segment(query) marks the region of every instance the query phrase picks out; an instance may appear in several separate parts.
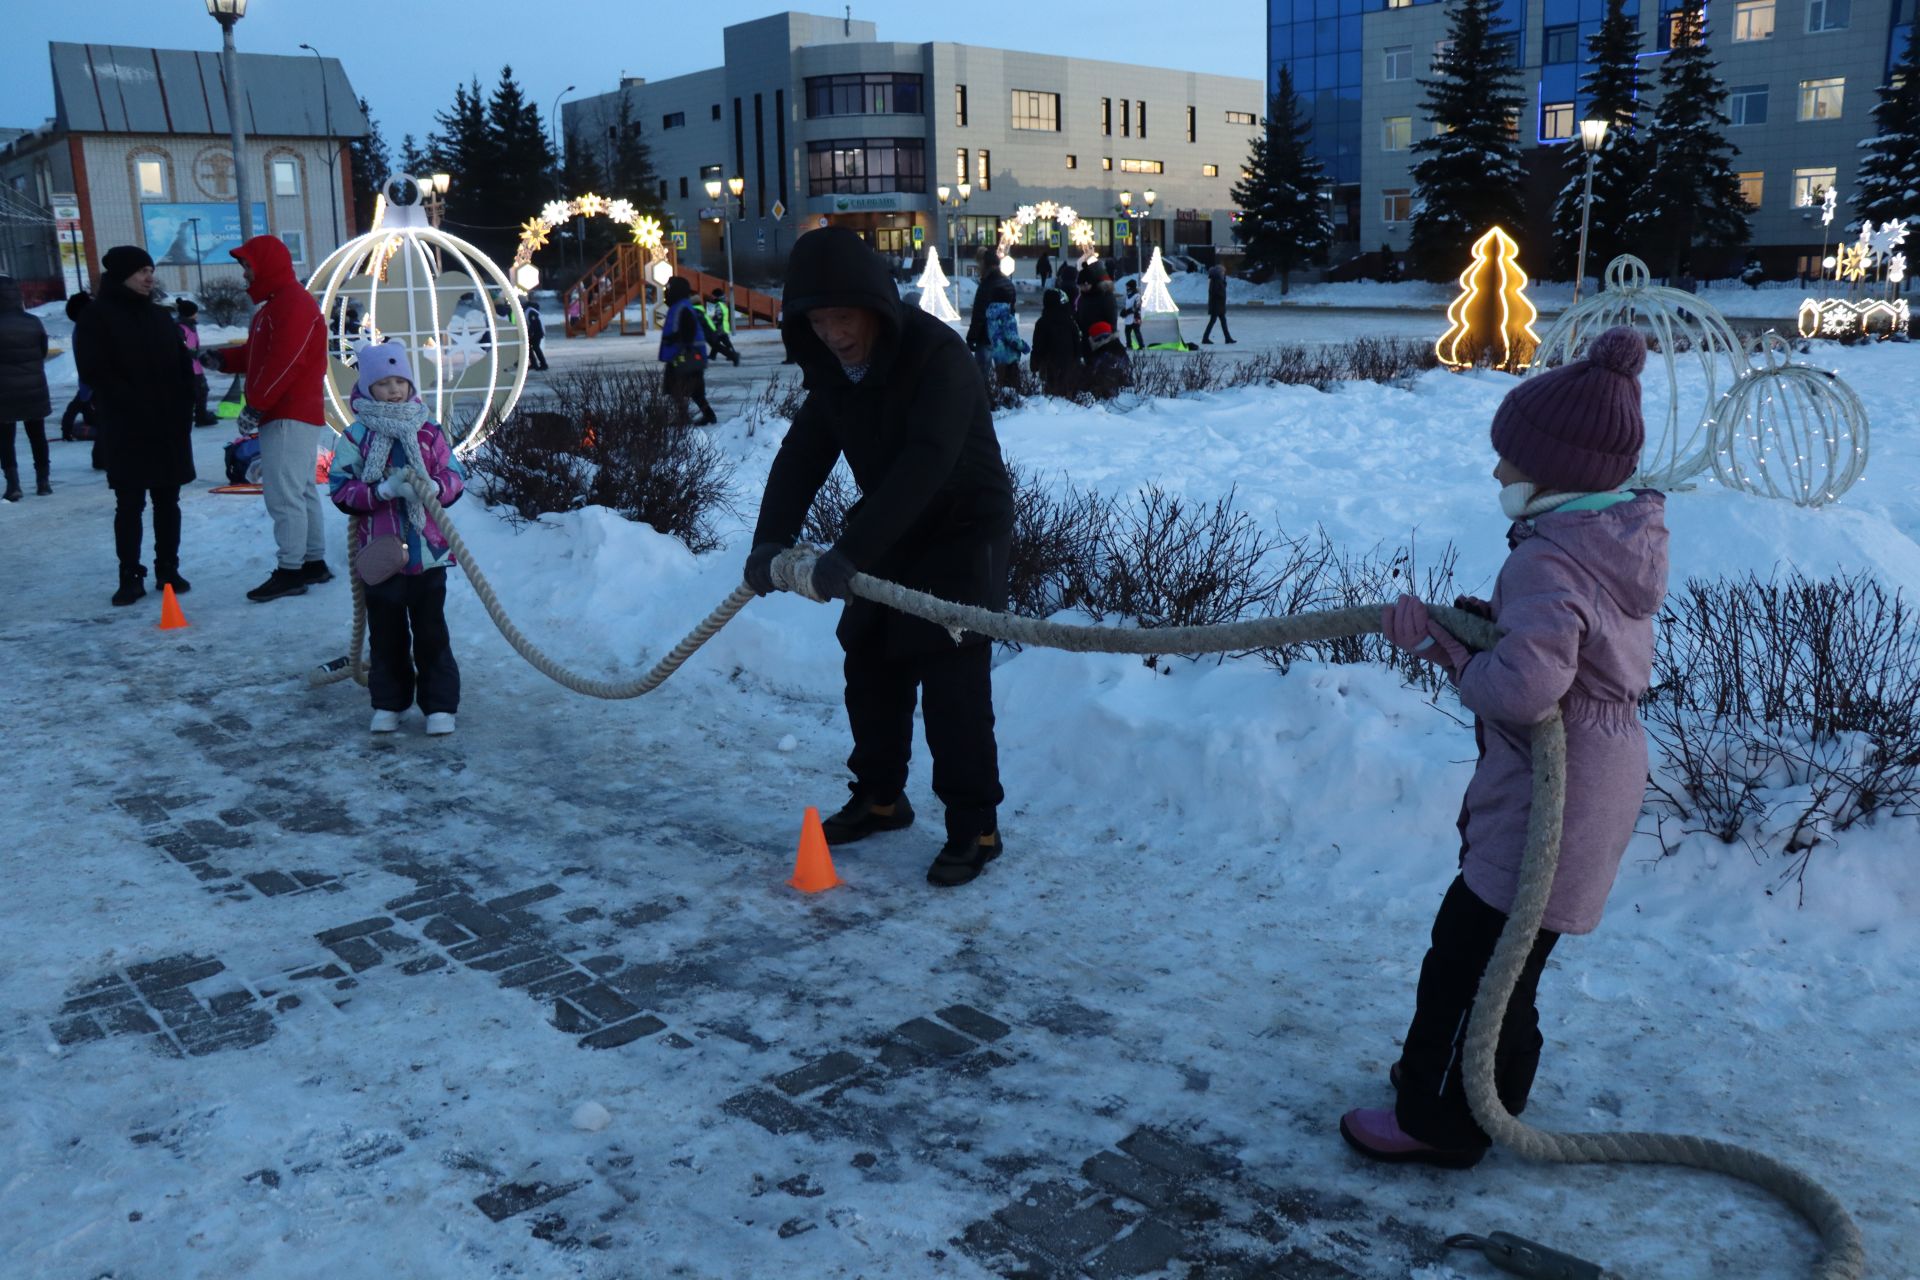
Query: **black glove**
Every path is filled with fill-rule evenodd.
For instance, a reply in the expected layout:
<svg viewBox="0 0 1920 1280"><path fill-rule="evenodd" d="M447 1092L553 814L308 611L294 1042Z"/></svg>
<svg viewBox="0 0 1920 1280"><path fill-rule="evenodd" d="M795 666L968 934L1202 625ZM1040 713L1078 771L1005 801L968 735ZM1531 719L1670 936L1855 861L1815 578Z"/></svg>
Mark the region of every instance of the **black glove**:
<svg viewBox="0 0 1920 1280"><path fill-rule="evenodd" d="M857 571L850 560L835 548L820 555L812 565L810 580L813 595L823 600L832 599L847 599L850 595L850 580Z"/></svg>
<svg viewBox="0 0 1920 1280"><path fill-rule="evenodd" d="M772 564L779 554L788 549L784 544L770 542L756 545L752 549L746 561L743 580L759 595L764 597L777 589L772 577Z"/></svg>
<svg viewBox="0 0 1920 1280"><path fill-rule="evenodd" d="M1454 607L1463 611L1480 617L1489 621L1494 619L1492 607L1487 601L1476 597L1463 595L1456 597L1453 603Z"/></svg>

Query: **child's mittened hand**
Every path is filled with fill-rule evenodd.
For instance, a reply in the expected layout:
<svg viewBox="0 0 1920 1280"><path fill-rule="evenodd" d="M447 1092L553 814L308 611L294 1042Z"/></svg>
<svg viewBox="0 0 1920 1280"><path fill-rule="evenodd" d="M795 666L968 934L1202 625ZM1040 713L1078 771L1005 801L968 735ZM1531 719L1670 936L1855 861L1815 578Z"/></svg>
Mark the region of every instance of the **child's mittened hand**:
<svg viewBox="0 0 1920 1280"><path fill-rule="evenodd" d="M1411 594L1403 594L1392 604L1382 608L1382 630L1388 640L1403 651L1456 673L1464 667L1470 655L1462 644L1431 619L1423 602Z"/></svg>
<svg viewBox="0 0 1920 1280"><path fill-rule="evenodd" d="M412 490L408 480L408 472L404 470L382 480L375 491L381 498L391 500L401 498Z"/></svg>

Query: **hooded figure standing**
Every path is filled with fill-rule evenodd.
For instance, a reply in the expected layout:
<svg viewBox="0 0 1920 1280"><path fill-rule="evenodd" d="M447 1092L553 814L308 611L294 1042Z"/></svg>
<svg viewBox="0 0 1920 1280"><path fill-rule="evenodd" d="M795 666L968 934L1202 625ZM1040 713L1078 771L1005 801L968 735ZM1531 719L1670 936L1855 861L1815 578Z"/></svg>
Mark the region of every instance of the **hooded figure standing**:
<svg viewBox="0 0 1920 1280"><path fill-rule="evenodd" d="M693 297L690 284L685 278L677 275L668 281L665 293L668 310L661 331L658 360L666 365L663 375L664 389L669 396L690 401L701 410L700 426L717 423L717 416L706 398L704 372L709 356L702 310Z"/></svg>
<svg viewBox="0 0 1920 1280"><path fill-rule="evenodd" d="M129 606L145 595L142 549L144 507L152 500L155 582L184 594L190 586L179 574L180 487L196 478L191 443L193 391L191 360L171 311L153 302L153 260L138 246L117 246L102 258L103 274L97 299L80 313L72 339L80 379L91 388L100 455L116 500L114 529L120 581L111 603Z"/></svg>
<svg viewBox="0 0 1920 1280"><path fill-rule="evenodd" d="M14 423L24 422L36 474L36 494L51 494L49 477L50 461L44 421L52 413L45 364L49 341L40 319L26 312L21 291L13 278L0 275L0 432L0 464L4 464L6 502L22 498L15 447Z"/></svg>
<svg viewBox="0 0 1920 1280"><path fill-rule="evenodd" d="M261 602L304 593L310 585L328 582L333 576L325 560L326 519L315 476L319 446L324 432L323 389L328 361L326 323L318 305L295 275L287 246L275 236L261 234L229 252L242 264L249 296L258 306L252 317L247 342L236 348L202 352L200 362L243 374L247 406L242 418L258 424L264 501L273 523L278 564L266 581L247 593L249 600Z"/></svg>
<svg viewBox="0 0 1920 1280"><path fill-rule="evenodd" d="M905 795L916 699L921 702L933 765L932 787L945 806L946 843L926 874L930 883L950 887L971 881L1002 849L996 809L1003 798L993 728L989 644L985 636L948 631L848 594L851 576L863 571L949 600L999 610L1006 602L1014 504L983 384L960 336L924 312L902 306L885 263L851 230L829 227L802 235L789 258L782 335L802 369L807 396L772 465L746 567L746 582L763 595L774 589L771 565L797 539L817 490L843 455L862 494L835 545L814 563L804 595L847 600L837 633L845 653L846 705L853 738L849 803L823 824L829 843L842 844L913 823Z"/></svg>

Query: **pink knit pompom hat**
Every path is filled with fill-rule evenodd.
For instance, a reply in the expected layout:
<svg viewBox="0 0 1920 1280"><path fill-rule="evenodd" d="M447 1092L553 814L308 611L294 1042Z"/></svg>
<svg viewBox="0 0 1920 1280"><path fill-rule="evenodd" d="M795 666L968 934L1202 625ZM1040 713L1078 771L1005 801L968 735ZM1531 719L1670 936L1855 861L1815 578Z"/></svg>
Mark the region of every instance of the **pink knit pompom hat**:
<svg viewBox="0 0 1920 1280"><path fill-rule="evenodd" d="M1633 328L1622 326L1606 331L1593 341L1584 358L1526 379L1505 396L1494 417L1490 434L1494 450L1544 490L1591 492L1616 488L1636 471L1645 436L1639 376L1648 354L1644 337Z"/></svg>

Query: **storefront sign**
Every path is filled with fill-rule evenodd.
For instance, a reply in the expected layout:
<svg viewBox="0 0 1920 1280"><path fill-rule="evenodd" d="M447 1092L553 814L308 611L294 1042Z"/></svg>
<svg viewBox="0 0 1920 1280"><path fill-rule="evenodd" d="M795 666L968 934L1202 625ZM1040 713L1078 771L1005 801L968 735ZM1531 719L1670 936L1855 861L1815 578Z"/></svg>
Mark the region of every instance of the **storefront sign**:
<svg viewBox="0 0 1920 1280"><path fill-rule="evenodd" d="M841 213L877 211L897 211L912 207L921 198L899 193L884 193L861 195L836 195L831 197L830 212Z"/></svg>

